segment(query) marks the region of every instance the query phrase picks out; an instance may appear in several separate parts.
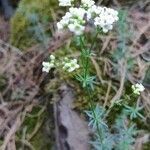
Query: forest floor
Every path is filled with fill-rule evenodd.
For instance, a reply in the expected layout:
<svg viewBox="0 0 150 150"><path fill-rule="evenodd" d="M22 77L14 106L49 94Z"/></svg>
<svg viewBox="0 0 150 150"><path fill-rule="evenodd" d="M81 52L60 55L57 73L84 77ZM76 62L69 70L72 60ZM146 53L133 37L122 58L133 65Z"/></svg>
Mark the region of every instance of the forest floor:
<svg viewBox="0 0 150 150"><path fill-rule="evenodd" d="M83 114L83 108L87 108L86 106L87 102L82 100L86 98L84 94L77 83L65 75L60 77L61 72L53 70L53 72L47 75L42 73L41 68L42 61L52 53L58 49L67 42L68 45L71 35L68 33L55 33L49 42L47 50L43 45L39 44L33 45L24 52L13 46L9 43L10 39L10 22L5 20L1 14L0 19L0 150L46 150L55 149L60 150L64 149L73 150L89 150L89 141L91 132L88 128L86 118ZM100 94L102 101L108 107L112 100L122 98L124 85L128 87L128 81L126 84L126 74L129 82L142 81L146 89L138 99L138 103L141 103L144 108L145 121L139 123L140 133L136 138L133 149L138 150L149 150L150 112L150 41L150 5L148 1L142 2L125 8L128 13L127 21L129 33L122 33L121 35L111 34L98 39L102 42L101 54L104 64L98 64L96 59L92 59L93 65L97 73L99 80L103 82L104 88ZM126 47L131 53L136 65L133 72L129 72L125 73L124 69L126 69L121 62L119 68L120 76L114 73L112 68L114 63L109 58L104 60L105 54L112 53L116 47L116 43L121 43L120 36L127 38ZM118 8L122 7L119 2L115 3ZM134 36L128 37L128 34L133 32L134 30ZM116 89L112 93L110 89ZM118 32L125 32L122 29Z"/></svg>

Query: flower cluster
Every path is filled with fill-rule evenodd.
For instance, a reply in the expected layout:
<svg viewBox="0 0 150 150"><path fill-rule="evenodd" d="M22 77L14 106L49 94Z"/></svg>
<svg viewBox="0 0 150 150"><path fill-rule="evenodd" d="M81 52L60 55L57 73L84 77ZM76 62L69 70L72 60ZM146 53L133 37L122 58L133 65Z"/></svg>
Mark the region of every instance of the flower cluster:
<svg viewBox="0 0 150 150"><path fill-rule="evenodd" d="M83 32L85 28L86 24L93 22L93 26L97 27L103 31L105 33L109 31L110 30L112 30L114 22L116 22L118 19L118 12L113 9L104 7L96 6L94 1L92 0L81 0L81 4L79 8L73 7L71 7L67 13L63 16L61 21L57 23L58 30L67 29L68 29L72 32L77 35L81 35Z"/></svg>
<svg viewBox="0 0 150 150"><path fill-rule="evenodd" d="M110 8L102 7L97 7L97 9L95 11L96 18L95 16L94 21L94 25L98 27L102 28L103 32L106 33L110 30L112 30L113 26L113 23L117 21L118 19L118 12Z"/></svg>
<svg viewBox="0 0 150 150"><path fill-rule="evenodd" d="M66 71L68 72L72 72L79 68L79 66L77 62L77 59L71 59L73 60L66 58L64 59L60 61L61 60L56 60L55 57L56 56L50 55L50 61L48 62L44 62L42 63L43 67L42 70L43 72L47 72L47 73L49 72L51 68L56 67L62 68Z"/></svg>
<svg viewBox="0 0 150 150"><path fill-rule="evenodd" d="M95 3L93 0L81 0L81 6L86 9L87 9L93 6Z"/></svg>
<svg viewBox="0 0 150 150"><path fill-rule="evenodd" d="M43 67L42 70L43 72L47 72L48 73L52 67L53 68L55 65L55 56L51 55L50 56L50 62L44 62L42 63Z"/></svg>
<svg viewBox="0 0 150 150"><path fill-rule="evenodd" d="M140 92L144 91L145 89L143 85L142 84L138 84L138 83L134 85L132 85L132 89L134 94L140 95Z"/></svg>
<svg viewBox="0 0 150 150"><path fill-rule="evenodd" d="M70 60L67 58L65 58L65 60L63 64L64 65L63 68L64 69L68 71L69 72L71 72L79 68L79 65L77 63L77 59Z"/></svg>
<svg viewBox="0 0 150 150"><path fill-rule="evenodd" d="M71 6L71 4L72 0L59 0L59 6Z"/></svg>
<svg viewBox="0 0 150 150"><path fill-rule="evenodd" d="M68 10L70 11L66 13L65 16L63 16L61 21L57 23L58 30L63 30L61 29L69 28L69 30L77 35L78 35L82 34L85 28L85 20L83 19L86 12L83 8L74 8L72 7Z"/></svg>

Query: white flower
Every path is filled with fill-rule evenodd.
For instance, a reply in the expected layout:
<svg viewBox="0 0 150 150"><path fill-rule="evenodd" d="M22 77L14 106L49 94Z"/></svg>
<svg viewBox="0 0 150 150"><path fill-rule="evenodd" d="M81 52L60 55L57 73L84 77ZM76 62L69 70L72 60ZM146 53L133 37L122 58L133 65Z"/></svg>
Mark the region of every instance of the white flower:
<svg viewBox="0 0 150 150"><path fill-rule="evenodd" d="M48 73L53 66L54 68L54 64L52 63L47 62L43 62L42 64L43 66L42 70L43 72L47 72Z"/></svg>
<svg viewBox="0 0 150 150"><path fill-rule="evenodd" d="M55 59L55 56L54 55L50 55L51 62L52 61L56 60Z"/></svg>
<svg viewBox="0 0 150 150"><path fill-rule="evenodd" d="M64 62L63 65L64 65L63 68L64 69L69 72L72 72L80 67L79 66L77 63L77 59L69 60L67 57L66 61L68 62Z"/></svg>
<svg viewBox="0 0 150 150"><path fill-rule="evenodd" d="M88 23L92 24L101 29L102 29L102 31L106 33L107 32L113 28L113 24L118 20L118 12L115 10L110 8L102 7L94 5L96 3L92 0L81 0L81 6L78 8L73 7L69 8L69 12L66 13L65 16L63 16L61 21L57 23L58 30L68 29L72 32L77 35L81 35L84 31L86 24Z"/></svg>
<svg viewBox="0 0 150 150"><path fill-rule="evenodd" d="M62 30L63 28L63 24L60 22L58 22L57 25L58 30Z"/></svg>
<svg viewBox="0 0 150 150"><path fill-rule="evenodd" d="M84 14L85 16L86 10L83 8L79 8L81 7L77 8L72 7L70 8L69 9L70 14L71 12L72 17L77 17L77 19L79 19L83 20Z"/></svg>
<svg viewBox="0 0 150 150"><path fill-rule="evenodd" d="M112 26L114 22L116 22L118 19L118 12L114 10L109 8L103 7L102 8L98 7L97 11L95 11L95 15L96 13L97 17L95 17L94 21L94 25L100 28L102 28L103 32L105 32L105 33L109 31L110 30L112 30L113 26Z"/></svg>
<svg viewBox="0 0 150 150"><path fill-rule="evenodd" d="M138 84L132 85L132 89L134 94L140 95L140 91L141 92L145 90L144 86L140 83L141 84L136 83Z"/></svg>
<svg viewBox="0 0 150 150"><path fill-rule="evenodd" d="M71 1L73 0L59 0L59 6L71 6Z"/></svg>
<svg viewBox="0 0 150 150"><path fill-rule="evenodd" d="M66 29L67 28L72 32L77 35L81 35L83 32L85 28L85 23L84 16L86 12L85 9L81 8L74 8L72 7L68 10L70 11L66 13L65 16L63 16L61 21L57 23L57 26L58 30Z"/></svg>
<svg viewBox="0 0 150 150"><path fill-rule="evenodd" d="M85 27L79 24L75 23L73 24L69 24L68 26L69 30L77 35L81 35L83 32L85 28Z"/></svg>
<svg viewBox="0 0 150 150"><path fill-rule="evenodd" d="M81 0L81 4L84 8L88 8L92 7L95 3L93 0Z"/></svg>
<svg viewBox="0 0 150 150"><path fill-rule="evenodd" d="M48 73L49 72L51 68L55 67L55 56L54 55L50 55L49 59L50 57L50 62L44 62L42 63L43 67L42 70L43 72L47 72Z"/></svg>
<svg viewBox="0 0 150 150"><path fill-rule="evenodd" d="M94 19L97 15L98 14L100 13L99 7L95 5L94 5L88 9L86 15L87 13L87 20L92 19ZM100 8L101 8L101 7L100 6Z"/></svg>

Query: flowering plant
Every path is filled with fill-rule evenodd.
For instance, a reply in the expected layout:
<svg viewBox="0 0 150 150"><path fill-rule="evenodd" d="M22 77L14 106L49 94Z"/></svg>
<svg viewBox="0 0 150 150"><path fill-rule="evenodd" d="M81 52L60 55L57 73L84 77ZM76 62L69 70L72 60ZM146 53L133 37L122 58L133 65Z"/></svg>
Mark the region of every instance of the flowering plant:
<svg viewBox="0 0 150 150"><path fill-rule="evenodd" d="M110 30L112 30L114 22L116 22L118 19L118 12L110 8L103 7L99 6L96 6L94 1L92 0L82 0L81 3L80 7L73 7L69 8L69 12L66 13L62 18L57 24L58 29L60 30L64 29L68 29L72 32L77 35L79 35L83 34L84 31L87 24L91 24L92 22L93 27L95 27L101 29L102 29L102 31L106 33L107 32ZM66 1L64 1L63 6L68 6L66 3ZM61 6L62 2L62 0L60 4ZM70 3L71 5L71 2Z"/></svg>
<svg viewBox="0 0 150 150"><path fill-rule="evenodd" d="M140 95L140 92L144 91L145 88L144 87L142 84L138 84L138 83L134 85L132 85L132 89L134 94Z"/></svg>
<svg viewBox="0 0 150 150"><path fill-rule="evenodd" d="M57 24L57 27L59 31L66 30L68 30L74 34L75 36L79 38L79 46L81 49L81 57L80 66L78 63L77 59L73 59L65 58L61 60L57 60L52 54L50 57L50 61L48 62L43 62L43 71L48 72L49 72L52 67L59 67L68 72L72 72L80 68L81 73L76 75L76 79L82 84L82 86L87 93L89 100L89 106L91 110L86 112L90 119L90 126L92 126L97 132L96 137L98 141L102 148L100 149L104 149L102 145L104 145L104 147L108 146L108 144L103 144L109 142L108 137L109 136L103 133L108 132L108 126L104 123L105 119L115 105L115 103L112 104L108 110L108 111L103 110L97 106L95 107L92 100L92 93L94 89L95 80L95 76L91 76L90 73L90 59L93 53L92 52L95 42L96 39L99 34L104 33L104 34L113 29L113 26L116 21L118 21L118 13L116 10L109 8L95 5L95 2L92 0L81 0L79 7L77 7L73 6L73 0L59 0L59 5L62 6L70 6L69 10L62 18ZM85 29L88 26L94 28L95 32L96 33L90 46L90 47L86 44L87 40L86 37L84 33ZM138 116L142 117L142 115L137 111L142 110L137 107L134 109L131 107L127 105L123 105L126 109L129 114L131 119L135 118ZM144 88L141 84L137 84L132 86L133 94L138 95L144 90ZM105 111L105 116L104 114Z"/></svg>
<svg viewBox="0 0 150 150"><path fill-rule="evenodd" d="M60 60L56 60L55 56L54 55L50 55L49 61L45 62L42 63L43 67L42 70L43 72L47 72L47 73L52 69L50 68L58 67L56 68L60 67L69 72L73 72L75 70L79 68L79 66L77 62L77 59L72 59L74 60L68 59L66 56L64 59Z"/></svg>

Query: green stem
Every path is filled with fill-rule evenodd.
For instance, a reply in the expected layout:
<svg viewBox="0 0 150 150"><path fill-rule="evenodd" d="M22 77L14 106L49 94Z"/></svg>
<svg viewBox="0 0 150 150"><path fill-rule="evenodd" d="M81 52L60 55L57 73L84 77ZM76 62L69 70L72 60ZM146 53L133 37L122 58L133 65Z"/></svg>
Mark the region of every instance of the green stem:
<svg viewBox="0 0 150 150"><path fill-rule="evenodd" d="M86 56L85 61L85 66L84 77L86 78L89 74L89 63L90 59L89 61L89 56Z"/></svg>
<svg viewBox="0 0 150 150"><path fill-rule="evenodd" d="M80 59L82 59L82 63L83 69L84 78L86 79L87 75L88 77L89 71L89 60L90 62L88 54L86 57L86 53L88 53L87 49L86 48L83 40L81 36L80 39L82 52L82 56L81 54L82 58ZM85 54L84 55L84 53L85 53Z"/></svg>
<svg viewBox="0 0 150 150"><path fill-rule="evenodd" d="M94 110L95 108L92 101L92 94L90 89L88 87L87 90L89 99L89 103L90 101L89 105L93 114L94 118L96 118L96 115ZM99 139L102 144L102 134L100 130L98 122L96 122L96 126L99 138Z"/></svg>
<svg viewBox="0 0 150 150"><path fill-rule="evenodd" d="M98 35L98 31L93 39L90 49L90 50L86 48L85 47L84 42L81 36L80 38L81 46L82 50L84 50L86 54L83 54L82 52L82 62L84 77L85 79L89 74L89 68L90 56L89 56L94 46L96 39ZM85 88L88 94L89 100L89 105L95 119L96 117L96 115L94 109L95 111L94 105L92 99L92 95L90 87L88 87L87 83ZM102 136L99 126L98 122L97 121L96 126L99 137L100 142L102 143Z"/></svg>

